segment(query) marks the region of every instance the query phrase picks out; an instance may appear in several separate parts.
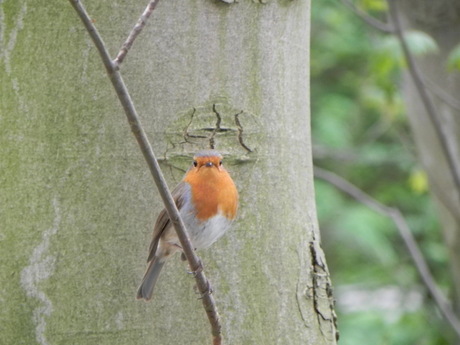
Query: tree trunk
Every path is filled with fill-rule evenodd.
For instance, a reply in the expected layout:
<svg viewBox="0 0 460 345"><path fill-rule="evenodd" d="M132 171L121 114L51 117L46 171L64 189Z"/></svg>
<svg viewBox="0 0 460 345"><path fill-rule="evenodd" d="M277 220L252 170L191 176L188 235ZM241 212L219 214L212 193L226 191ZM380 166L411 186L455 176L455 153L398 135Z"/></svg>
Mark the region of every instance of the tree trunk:
<svg viewBox="0 0 460 345"><path fill-rule="evenodd" d="M211 333L201 304L192 288L195 282L178 256L166 264L150 304L134 300L144 270L153 225L162 203L94 46L68 1L20 0L0 2L0 75L2 85L0 111L0 206L1 293L0 328L4 344L209 344ZM221 152L240 192L240 212L235 227L210 249L200 252L222 319L225 344L336 344L336 331L328 269L322 252L314 202L309 117L309 0L229 3L208 0L162 0L120 68L171 187L180 180L194 151L212 145ZM144 1L85 1L89 12L114 57L148 2Z"/></svg>
<svg viewBox="0 0 460 345"><path fill-rule="evenodd" d="M399 6L406 27L426 32L435 40L440 52L417 58L417 66L434 102L450 147L454 155L454 163L460 171L460 108L458 98L460 91L460 76L458 72L449 71L447 66L448 54L459 44L460 30L460 4L457 0L423 1L406 0ZM458 311L460 312L460 239L460 190L457 189L445 156L433 126L420 99L417 91L410 78L405 77L404 94L410 122L417 146L420 159L428 174L431 188L439 209L446 244L449 252Z"/></svg>

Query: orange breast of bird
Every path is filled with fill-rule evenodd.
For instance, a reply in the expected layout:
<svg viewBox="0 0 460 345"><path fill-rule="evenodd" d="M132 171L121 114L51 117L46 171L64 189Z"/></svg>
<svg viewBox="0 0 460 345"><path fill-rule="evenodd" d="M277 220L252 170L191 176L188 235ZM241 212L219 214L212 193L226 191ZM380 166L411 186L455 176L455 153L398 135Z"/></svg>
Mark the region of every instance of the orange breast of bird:
<svg viewBox="0 0 460 345"><path fill-rule="evenodd" d="M238 192L232 179L226 170L216 162L213 167L201 166L195 167L190 170L184 179L191 187L192 201L196 210L196 217L201 221L205 221L215 216L220 213L228 219L233 220L236 216L238 205Z"/></svg>

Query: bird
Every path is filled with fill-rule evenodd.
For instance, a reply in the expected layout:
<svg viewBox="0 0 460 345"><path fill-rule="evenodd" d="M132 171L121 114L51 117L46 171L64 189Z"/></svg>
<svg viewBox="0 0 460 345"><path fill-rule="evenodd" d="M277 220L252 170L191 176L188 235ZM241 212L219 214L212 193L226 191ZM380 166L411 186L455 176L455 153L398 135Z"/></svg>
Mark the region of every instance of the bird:
<svg viewBox="0 0 460 345"><path fill-rule="evenodd" d="M189 235L190 239L195 250L207 248L223 236L226 231L230 228L237 215L239 195L234 182L222 163L223 156L214 149L200 151L194 155L192 164L185 174L182 180L172 191L172 195ZM177 252L182 252L181 244L165 208L159 214L154 227L152 240L150 245L146 271L137 293L137 299L148 301L152 298L153 290L162 269L167 259Z"/></svg>

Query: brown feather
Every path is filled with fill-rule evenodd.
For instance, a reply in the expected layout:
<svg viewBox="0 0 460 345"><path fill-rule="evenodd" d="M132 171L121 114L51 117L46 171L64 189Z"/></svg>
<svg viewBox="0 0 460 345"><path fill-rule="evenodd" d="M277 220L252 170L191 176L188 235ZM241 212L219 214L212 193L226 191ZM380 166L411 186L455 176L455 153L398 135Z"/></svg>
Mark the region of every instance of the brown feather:
<svg viewBox="0 0 460 345"><path fill-rule="evenodd" d="M149 254L147 262L150 262L154 257L158 247L159 241L161 237L165 230L169 228L171 225L170 219L167 213L166 209L162 209L159 215L155 224L153 232L153 237L149 249ZM172 192L172 196L179 211L183 205L184 201L184 197L186 186L186 182L181 181L175 188Z"/></svg>

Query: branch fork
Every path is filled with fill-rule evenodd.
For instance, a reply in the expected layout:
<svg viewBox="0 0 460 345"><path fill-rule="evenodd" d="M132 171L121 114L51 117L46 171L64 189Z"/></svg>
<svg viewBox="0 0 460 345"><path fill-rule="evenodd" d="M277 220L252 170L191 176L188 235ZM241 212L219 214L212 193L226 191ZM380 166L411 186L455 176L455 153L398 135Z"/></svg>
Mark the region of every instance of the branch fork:
<svg viewBox="0 0 460 345"><path fill-rule="evenodd" d="M138 21L134 27L114 60L112 60L104 43L97 29L80 0L69 0L71 4L84 24L100 55L109 77L125 112L129 124L147 163L166 209L179 238L184 254L191 268L199 268L194 271L194 275L198 289L202 297L202 302L210 323L213 337L213 344L218 345L222 344L220 319L213 296L209 291L210 284L202 270L201 260L197 256L192 245L183 221L178 210L165 180L146 134L144 130L139 117L126 86L119 71L119 66L123 61L137 36L138 36L157 4L159 0L151 0Z"/></svg>

